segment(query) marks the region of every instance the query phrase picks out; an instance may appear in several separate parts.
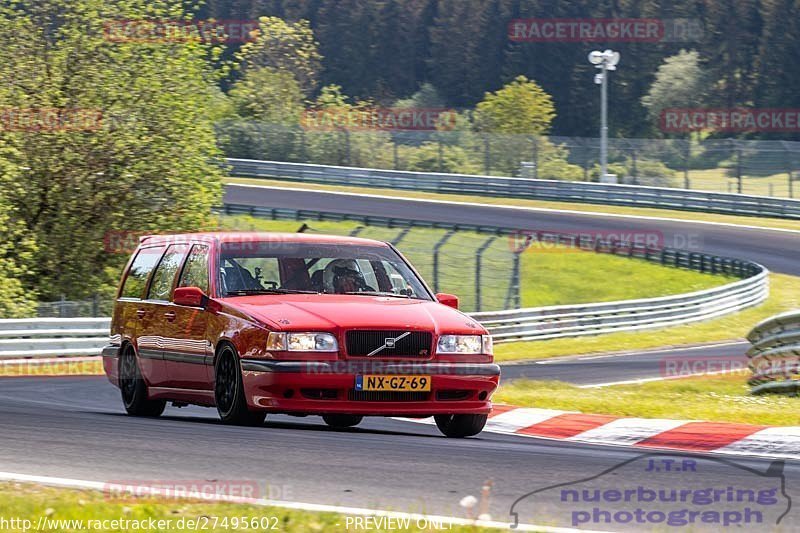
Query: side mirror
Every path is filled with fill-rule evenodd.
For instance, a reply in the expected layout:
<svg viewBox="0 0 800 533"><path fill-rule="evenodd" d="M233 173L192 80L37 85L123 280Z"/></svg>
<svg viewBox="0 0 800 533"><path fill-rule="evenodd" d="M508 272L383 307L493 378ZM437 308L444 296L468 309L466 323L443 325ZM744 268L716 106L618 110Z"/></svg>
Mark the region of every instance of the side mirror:
<svg viewBox="0 0 800 533"><path fill-rule="evenodd" d="M208 298L199 287L179 287L174 290L173 298L173 302L177 305L193 307L205 307L208 299Z"/></svg>
<svg viewBox="0 0 800 533"><path fill-rule="evenodd" d="M459 304L459 300L457 296L451 294L443 293L438 293L435 295L438 302L442 304L450 307L458 310Z"/></svg>

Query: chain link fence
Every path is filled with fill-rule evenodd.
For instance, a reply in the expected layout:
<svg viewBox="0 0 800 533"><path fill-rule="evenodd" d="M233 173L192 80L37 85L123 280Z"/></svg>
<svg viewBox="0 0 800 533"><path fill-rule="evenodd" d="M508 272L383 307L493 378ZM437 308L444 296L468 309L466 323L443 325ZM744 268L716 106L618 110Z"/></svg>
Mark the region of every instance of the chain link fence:
<svg viewBox="0 0 800 533"><path fill-rule="evenodd" d="M113 305L111 300L96 295L89 300L75 301L67 300L63 298L59 301L47 302L41 302L37 305L36 316L41 317L66 318L111 316Z"/></svg>
<svg viewBox="0 0 800 533"><path fill-rule="evenodd" d="M594 138L490 134L467 131L319 131L289 126L228 119L216 125L218 137L227 157L237 158L431 172L511 176L572 181L599 181L600 139ZM800 142L721 139L616 139L609 139L609 170L621 183L792 198L800 196Z"/></svg>

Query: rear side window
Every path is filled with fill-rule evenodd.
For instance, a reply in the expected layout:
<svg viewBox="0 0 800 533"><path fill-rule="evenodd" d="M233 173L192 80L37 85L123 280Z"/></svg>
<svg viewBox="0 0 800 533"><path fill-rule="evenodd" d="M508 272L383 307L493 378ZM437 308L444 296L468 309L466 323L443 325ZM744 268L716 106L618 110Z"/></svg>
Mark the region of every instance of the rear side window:
<svg viewBox="0 0 800 533"><path fill-rule="evenodd" d="M131 265L130 269L126 277L121 291L120 296L126 298L141 298L148 278L161 257L164 250L163 246L140 249Z"/></svg>
<svg viewBox="0 0 800 533"><path fill-rule="evenodd" d="M177 273L182 263L187 250L187 246L179 244L177 245L171 245L167 250L155 271L152 279L148 293L148 299L157 300L168 301L174 284Z"/></svg>
<svg viewBox="0 0 800 533"><path fill-rule="evenodd" d="M178 287L199 287L204 293L208 294L209 288L208 247L201 245L194 245L188 257Z"/></svg>

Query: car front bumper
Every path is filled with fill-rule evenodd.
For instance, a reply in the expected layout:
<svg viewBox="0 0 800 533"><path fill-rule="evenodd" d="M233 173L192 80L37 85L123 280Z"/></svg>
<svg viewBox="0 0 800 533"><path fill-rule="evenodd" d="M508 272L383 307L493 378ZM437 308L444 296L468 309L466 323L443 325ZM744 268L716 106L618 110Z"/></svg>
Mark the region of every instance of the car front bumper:
<svg viewBox="0 0 800 533"><path fill-rule="evenodd" d="M345 413L362 415L423 417L439 414L488 414L492 409L491 396L499 384L500 366L490 363L393 362L367 361L286 361L241 359L246 400L252 409L299 414ZM354 390L357 375L378 375L431 376L431 390L427 392L407 393L360 393Z"/></svg>

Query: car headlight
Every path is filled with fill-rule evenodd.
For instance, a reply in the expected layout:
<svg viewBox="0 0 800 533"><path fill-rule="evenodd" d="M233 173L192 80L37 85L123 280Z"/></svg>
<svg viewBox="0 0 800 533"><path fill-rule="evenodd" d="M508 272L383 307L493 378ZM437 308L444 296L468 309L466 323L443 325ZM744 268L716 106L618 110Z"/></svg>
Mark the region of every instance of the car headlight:
<svg viewBox="0 0 800 533"><path fill-rule="evenodd" d="M311 332L307 333L281 332L270 332L267 342L267 350L272 351L324 352L338 352L338 344L334 335L329 333L319 333Z"/></svg>
<svg viewBox="0 0 800 533"><path fill-rule="evenodd" d="M439 337L437 345L437 353L442 354L492 354L492 346L491 337L487 335L443 335Z"/></svg>

